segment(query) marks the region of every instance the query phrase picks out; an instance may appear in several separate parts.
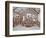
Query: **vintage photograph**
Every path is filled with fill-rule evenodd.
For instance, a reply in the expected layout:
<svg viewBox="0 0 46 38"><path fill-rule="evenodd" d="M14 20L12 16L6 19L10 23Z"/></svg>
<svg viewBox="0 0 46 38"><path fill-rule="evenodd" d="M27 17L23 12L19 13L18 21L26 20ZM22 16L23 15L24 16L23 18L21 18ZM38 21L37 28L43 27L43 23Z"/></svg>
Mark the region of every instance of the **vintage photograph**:
<svg viewBox="0 0 46 38"><path fill-rule="evenodd" d="M26 7L13 7L13 29L14 31L19 30L40 30L40 16L39 18L40 14L40 8L36 8Z"/></svg>

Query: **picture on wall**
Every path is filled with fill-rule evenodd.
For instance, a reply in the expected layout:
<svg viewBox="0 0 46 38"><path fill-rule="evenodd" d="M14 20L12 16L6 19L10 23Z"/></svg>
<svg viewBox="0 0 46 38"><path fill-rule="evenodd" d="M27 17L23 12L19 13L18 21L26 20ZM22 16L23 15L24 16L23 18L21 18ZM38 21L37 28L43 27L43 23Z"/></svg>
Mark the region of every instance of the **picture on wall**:
<svg viewBox="0 0 46 38"><path fill-rule="evenodd" d="M41 35L45 34L45 28L44 30L45 26L45 4L43 3L38 3L24 2L18 2L14 1L16 2L12 1L6 1L5 4L5 32L6 30L5 36L9 37L12 36L20 36L33 35Z"/></svg>

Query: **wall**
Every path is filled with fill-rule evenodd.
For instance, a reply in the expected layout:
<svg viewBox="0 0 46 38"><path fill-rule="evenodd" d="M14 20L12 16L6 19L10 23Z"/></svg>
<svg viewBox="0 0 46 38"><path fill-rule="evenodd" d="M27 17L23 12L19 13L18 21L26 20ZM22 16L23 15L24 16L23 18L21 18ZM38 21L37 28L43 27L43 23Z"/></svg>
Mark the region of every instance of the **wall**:
<svg viewBox="0 0 46 38"><path fill-rule="evenodd" d="M0 38L46 38L46 33L45 33L45 35L36 35L36 36L34 35L34 36L21 36L21 37L5 37L4 33L5 34L5 2L6 0L0 0ZM45 3L45 9L46 9L46 2L45 2L46 0L14 0L14 1L27 1L27 2L42 2L42 3ZM46 30L46 26L45 26L45 30ZM45 16L46 16L46 13L45 13ZM46 17L45 18L46 19ZM46 22L46 20L45 21ZM45 24L46 25L46 23ZM13 0L12 0L13 1ZM45 12L46 12L46 11ZM45 32L46 32L46 31Z"/></svg>

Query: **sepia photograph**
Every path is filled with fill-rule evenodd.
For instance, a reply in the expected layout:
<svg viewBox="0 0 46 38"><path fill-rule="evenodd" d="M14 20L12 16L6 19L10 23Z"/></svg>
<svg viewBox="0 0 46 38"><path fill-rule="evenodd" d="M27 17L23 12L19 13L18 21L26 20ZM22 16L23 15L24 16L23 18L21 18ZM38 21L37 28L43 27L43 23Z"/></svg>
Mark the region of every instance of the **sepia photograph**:
<svg viewBox="0 0 46 38"><path fill-rule="evenodd" d="M13 7L13 29L14 31L19 30L40 30L40 16L39 18L40 12L40 8L33 8L29 7L31 8L25 7Z"/></svg>

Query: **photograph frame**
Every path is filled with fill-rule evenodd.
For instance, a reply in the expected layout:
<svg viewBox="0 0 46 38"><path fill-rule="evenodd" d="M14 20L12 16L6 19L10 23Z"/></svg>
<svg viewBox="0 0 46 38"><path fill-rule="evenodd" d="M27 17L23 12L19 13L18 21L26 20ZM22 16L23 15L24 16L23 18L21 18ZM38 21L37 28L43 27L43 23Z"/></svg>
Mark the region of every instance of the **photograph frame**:
<svg viewBox="0 0 46 38"><path fill-rule="evenodd" d="M20 36L24 36L35 35L44 35L45 33L45 3L41 3L31 2L25 2L13 1L5 1L5 36L8 37ZM24 4L28 4L39 5L43 5L43 26L44 24L43 29L43 33L39 33L33 34L27 34L15 35L9 35L9 4L11 3L15 3Z"/></svg>

